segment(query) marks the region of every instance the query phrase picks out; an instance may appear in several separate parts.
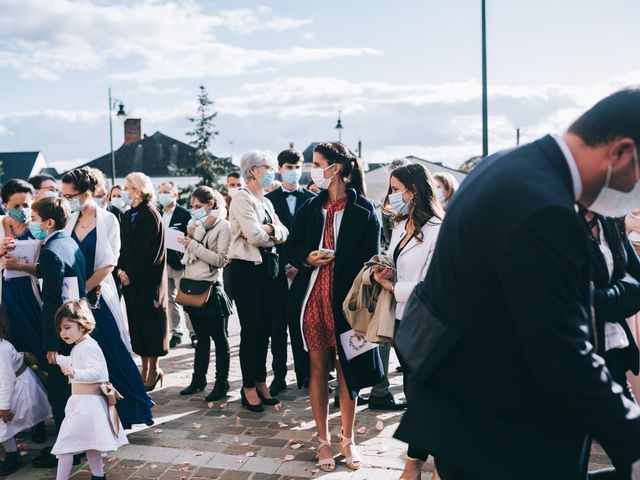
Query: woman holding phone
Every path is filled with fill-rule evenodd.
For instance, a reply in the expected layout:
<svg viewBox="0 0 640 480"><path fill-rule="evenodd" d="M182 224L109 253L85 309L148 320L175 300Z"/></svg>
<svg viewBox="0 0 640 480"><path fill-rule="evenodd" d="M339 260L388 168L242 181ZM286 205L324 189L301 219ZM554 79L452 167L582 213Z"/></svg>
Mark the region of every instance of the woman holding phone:
<svg viewBox="0 0 640 480"><path fill-rule="evenodd" d="M352 330L342 313L342 303L364 263L379 251L380 225L372 204L365 196L364 176L359 160L341 143L321 143L314 149L312 176L315 184L322 189L321 193L306 203L296 215L285 251L286 260L300 270L291 285L289 310L292 344L300 343L308 353L294 351L299 386L309 372L309 395L318 433L319 443L317 457L319 468L328 473L336 469L328 423L328 377L335 364L340 385L340 405L342 425L341 451L349 469L359 470L361 460L352 438L358 389L378 383L382 378L382 369L378 349L374 348L347 361L339 336Z"/></svg>
<svg viewBox="0 0 640 480"><path fill-rule="evenodd" d="M393 257L395 266L395 282L392 268L376 266L365 272L364 283L378 283L384 288L392 292L396 300L396 331L403 315L405 305L416 285L425 277L432 258L444 213L437 197L436 182L426 168L419 164L409 164L396 169L391 173L388 191L389 206L396 214L388 254ZM401 478L407 480L419 480L422 468L428 457L428 453L409 444L407 461ZM396 349L396 353L403 368L403 379L405 395L409 401L408 381L409 369Z"/></svg>

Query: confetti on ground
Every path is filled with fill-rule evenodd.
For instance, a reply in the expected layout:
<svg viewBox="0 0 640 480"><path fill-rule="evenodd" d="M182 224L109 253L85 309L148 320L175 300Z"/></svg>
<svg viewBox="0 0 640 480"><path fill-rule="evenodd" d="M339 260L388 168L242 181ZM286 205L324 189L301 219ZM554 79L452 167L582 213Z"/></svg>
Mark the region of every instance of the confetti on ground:
<svg viewBox="0 0 640 480"><path fill-rule="evenodd" d="M295 443L291 445L292 450L293 449L297 449L296 450L301 448L304 445L297 443Z"/></svg>
<svg viewBox="0 0 640 480"><path fill-rule="evenodd" d="M236 437L235 435L234 439L234 443L238 443L239 440L237 435Z"/></svg>
<svg viewBox="0 0 640 480"><path fill-rule="evenodd" d="M227 403L222 403L219 408L223 409L227 407Z"/></svg>
<svg viewBox="0 0 640 480"><path fill-rule="evenodd" d="M110 463L114 462L118 459L117 458L112 456L113 457L110 457L106 460Z"/></svg>
<svg viewBox="0 0 640 480"><path fill-rule="evenodd" d="M286 455L283 460L284 462L288 462L293 460L294 458L294 456L292 455Z"/></svg>
<svg viewBox="0 0 640 480"><path fill-rule="evenodd" d="M150 464L150 469L152 469L153 470L158 468L158 466L154 464L152 464L151 466Z"/></svg>
<svg viewBox="0 0 640 480"><path fill-rule="evenodd" d="M207 407L209 408L207 409L212 409L214 405L213 402L208 402Z"/></svg>
<svg viewBox="0 0 640 480"><path fill-rule="evenodd" d="M280 411L281 407L280 404L276 404L275 406L274 404L274 408L276 411Z"/></svg>
<svg viewBox="0 0 640 480"><path fill-rule="evenodd" d="M193 423L192 426L195 429L199 429L201 428L201 424L197 423Z"/></svg>
<svg viewBox="0 0 640 480"><path fill-rule="evenodd" d="M379 419L375 426L376 430L381 431L384 429L384 425L382 421L380 420Z"/></svg>
<svg viewBox="0 0 640 480"><path fill-rule="evenodd" d="M163 433L163 430L161 429L154 429L153 432L158 434Z"/></svg>
<svg viewBox="0 0 640 480"><path fill-rule="evenodd" d="M357 429L357 433L361 434L365 434L367 430L367 428L365 427L361 427Z"/></svg>
<svg viewBox="0 0 640 480"><path fill-rule="evenodd" d="M198 438L201 439L207 438L207 435L199 435Z"/></svg>
<svg viewBox="0 0 640 480"><path fill-rule="evenodd" d="M249 446L249 443L248 442L245 442L241 443L241 446Z"/></svg>
<svg viewBox="0 0 640 480"><path fill-rule="evenodd" d="M217 418L226 418L227 416L223 414L222 414Z"/></svg>
<svg viewBox="0 0 640 480"><path fill-rule="evenodd" d="M203 452L195 452L194 455L194 456L198 457L196 456L202 456L203 454Z"/></svg>
<svg viewBox="0 0 640 480"><path fill-rule="evenodd" d="M255 455L255 453L253 452L246 452L245 455L247 457L254 457Z"/></svg>
<svg viewBox="0 0 640 480"><path fill-rule="evenodd" d="M241 420L239 416L236 417L236 422L234 422L238 425L240 424Z"/></svg>
<svg viewBox="0 0 640 480"><path fill-rule="evenodd" d="M278 426L281 428L288 427L288 424L287 424L283 422L278 422Z"/></svg>

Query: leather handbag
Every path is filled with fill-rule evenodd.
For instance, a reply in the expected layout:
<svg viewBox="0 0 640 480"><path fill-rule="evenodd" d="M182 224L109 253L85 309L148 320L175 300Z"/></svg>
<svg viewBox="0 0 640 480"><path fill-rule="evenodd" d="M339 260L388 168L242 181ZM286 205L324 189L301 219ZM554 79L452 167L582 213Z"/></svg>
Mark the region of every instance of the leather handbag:
<svg viewBox="0 0 640 480"><path fill-rule="evenodd" d="M273 279L277 278L279 271L279 254L275 252L269 250L265 248L259 248L262 260L266 267L268 276Z"/></svg>
<svg viewBox="0 0 640 480"><path fill-rule="evenodd" d="M213 287L213 283L205 280L194 280L182 278L180 282L179 290L175 302L181 305L196 308L203 308L209 300Z"/></svg>

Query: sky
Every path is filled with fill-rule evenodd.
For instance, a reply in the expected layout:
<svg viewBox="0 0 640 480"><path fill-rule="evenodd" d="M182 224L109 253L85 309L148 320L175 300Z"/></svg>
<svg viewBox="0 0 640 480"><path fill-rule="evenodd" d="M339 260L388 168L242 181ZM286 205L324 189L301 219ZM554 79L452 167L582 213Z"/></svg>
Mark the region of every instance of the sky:
<svg viewBox="0 0 640 480"><path fill-rule="evenodd" d="M235 163L249 149L258 148L276 155L291 142L302 151L311 141L337 141L336 121L339 109L342 113L342 141L354 151L361 140L363 160L382 163L401 156L414 155L453 166L482 151L480 0L334 0L312 1L16 0L0 0L0 151L42 151L50 164L63 171L109 152L109 121L108 86L130 116L141 119L144 134L160 132L187 142L188 117L195 114L199 84L206 87L218 113L216 125L220 133L210 149L218 156L233 156ZM548 133L561 132L574 118L599 99L624 86L640 83L640 28L640 3L632 0L592 0L516 2L512 0L487 0L487 28L490 153L515 145L517 127L524 143ZM113 116L115 149L123 142L123 122Z"/></svg>

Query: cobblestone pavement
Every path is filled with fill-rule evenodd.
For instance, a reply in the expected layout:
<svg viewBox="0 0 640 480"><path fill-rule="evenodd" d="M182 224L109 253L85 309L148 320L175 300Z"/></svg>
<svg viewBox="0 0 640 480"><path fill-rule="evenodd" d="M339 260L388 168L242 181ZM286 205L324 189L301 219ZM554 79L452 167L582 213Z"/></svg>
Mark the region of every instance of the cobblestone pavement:
<svg viewBox="0 0 640 480"><path fill-rule="evenodd" d="M306 390L297 390L293 373L288 374L289 389L278 397L282 400L280 410L267 406L264 413L251 413L241 407L239 393L241 378L238 356L239 330L237 319L232 317L230 324L232 356L230 396L222 402L208 403L204 400L206 392L189 397L181 397L177 392L189 383L194 351L185 344L174 350L160 362L166 374L164 386L153 393L156 424L152 427L137 429L127 433L130 444L104 458L108 480L143 479L190 480L208 479L243 480L292 480L312 478L361 480L366 479L385 480L398 479L404 463L405 445L392 437L402 414L398 412L369 411L366 407L358 407L356 441L364 458L363 467L357 472L349 471L342 457L337 458L338 467L334 473L321 473L316 469L314 460L314 426ZM29 434L22 437L23 467L9 478L14 479L55 479L55 470L32 469L29 462L42 446L30 443ZM393 393L401 395L401 374L394 372L397 362L393 353L390 377ZM340 413L333 407L330 411L331 431L335 438L340 432ZM78 480L91 479L87 463L74 468L72 478ZM607 464L606 455L596 446L592 456L593 466ZM430 459L424 470L422 480L431 479L433 467ZM212 388L214 368L210 368L209 381ZM54 426L50 423L49 427L51 445ZM336 444L333 448L337 454L340 448Z"/></svg>

